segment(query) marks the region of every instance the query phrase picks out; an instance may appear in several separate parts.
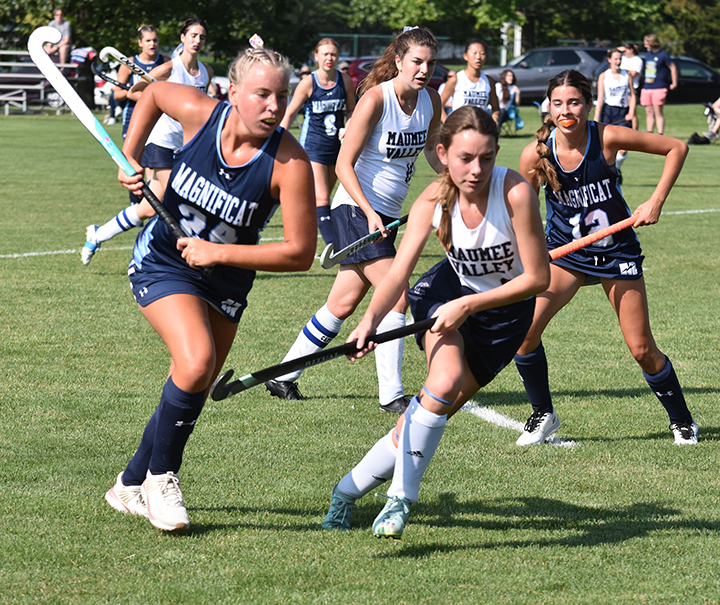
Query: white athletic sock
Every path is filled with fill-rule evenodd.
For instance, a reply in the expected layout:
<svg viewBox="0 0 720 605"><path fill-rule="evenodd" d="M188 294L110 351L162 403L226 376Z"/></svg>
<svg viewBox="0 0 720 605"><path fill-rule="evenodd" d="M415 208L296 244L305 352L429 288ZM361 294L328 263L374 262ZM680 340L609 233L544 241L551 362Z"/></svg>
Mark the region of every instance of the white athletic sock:
<svg viewBox="0 0 720 605"><path fill-rule="evenodd" d="M285 362L316 352L326 347L339 332L344 321L336 317L327 309L327 305L323 305L305 326L283 360ZM303 372L301 370L277 378L278 381L295 382Z"/></svg>
<svg viewBox="0 0 720 605"><path fill-rule="evenodd" d="M387 481L392 477L398 450L393 443L392 436L395 430L394 426L390 432L380 439L354 468L340 480L337 486L338 491L357 499L363 496Z"/></svg>
<svg viewBox="0 0 720 605"><path fill-rule="evenodd" d="M400 338L389 342L378 345L375 351L375 357L379 388L379 401L381 405L386 405L404 395L401 373L404 349L404 339ZM391 310L383 319L376 330L378 334L394 329L406 326L406 318L404 314Z"/></svg>
<svg viewBox="0 0 720 605"><path fill-rule="evenodd" d="M447 415L438 415L423 408L418 398L414 397L405 413L405 421L399 438L398 455L396 460L392 484L387 492L388 496L404 497L414 503L418 500L420 482L434 454L443 434L447 419Z"/></svg>
<svg viewBox="0 0 720 605"><path fill-rule="evenodd" d="M620 170L622 165L627 158L628 157L628 153L626 152L622 155L619 151L616 156L616 167L619 171Z"/></svg>
<svg viewBox="0 0 720 605"><path fill-rule="evenodd" d="M109 240L119 234L123 232L142 225L143 221L138 217L137 210L137 205L132 205L123 210L115 217L97 229L96 236L97 243L101 243Z"/></svg>

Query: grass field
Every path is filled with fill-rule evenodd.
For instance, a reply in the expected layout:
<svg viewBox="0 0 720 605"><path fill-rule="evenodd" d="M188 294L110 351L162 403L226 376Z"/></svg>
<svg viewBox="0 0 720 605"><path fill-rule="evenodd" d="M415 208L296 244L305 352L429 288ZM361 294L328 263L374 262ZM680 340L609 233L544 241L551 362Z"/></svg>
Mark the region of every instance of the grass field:
<svg viewBox="0 0 720 605"><path fill-rule="evenodd" d="M181 475L192 526L188 536L163 535L144 519L119 515L102 498L136 447L144 424L156 406L169 364L167 350L136 309L125 275L134 233L108 242L85 268L78 257L87 224L106 221L128 202L116 181L116 166L73 116L0 116L0 206L3 212L0 267L0 603L263 603L432 604L521 603L720 603L720 413L718 409L720 386L720 245L720 146L693 147L659 224L638 230L644 251L652 324L658 344L672 359L701 432L698 447L675 447L665 414L626 349L611 308L598 287L583 288L545 334L556 408L563 424L557 436L575 447L516 448L517 433L463 411L452 419L425 480L401 543L374 540L369 527L383 503L370 495L357 503L352 532L325 532L320 529L333 485L396 420L378 411L374 362L337 360L308 370L300 381L306 402L280 402L258 387L220 403L209 402L188 445ZM307 274L259 275L227 365L245 374L279 362L300 328L325 300L335 274L315 266ZM516 369L509 366L473 403L523 423L530 412ZM632 209L647 198L661 173L662 158L632 155L623 167L625 194ZM667 134L683 139L706 126L700 105L667 107ZM502 140L499 163L513 167L540 120L530 108L522 108L527 133ZM424 380L425 362L413 342L407 341L404 371L406 390L416 393ZM434 239L417 267L418 274L442 258ZM422 161L409 200L433 178ZM268 239L282 236L277 220L264 233ZM357 322L354 317L342 329L343 340ZM119 139L120 125L109 129Z"/></svg>

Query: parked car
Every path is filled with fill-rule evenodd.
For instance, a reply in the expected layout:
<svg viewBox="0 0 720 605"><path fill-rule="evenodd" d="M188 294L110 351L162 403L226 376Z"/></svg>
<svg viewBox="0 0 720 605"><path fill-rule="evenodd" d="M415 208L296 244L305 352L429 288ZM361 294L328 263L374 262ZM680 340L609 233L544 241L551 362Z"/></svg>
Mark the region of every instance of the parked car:
<svg viewBox="0 0 720 605"><path fill-rule="evenodd" d="M351 61L348 69L348 73L352 79L356 90L361 81L365 79L372 69L373 65L378 56L365 56L359 57ZM448 69L440 64L436 64L435 70L427 86L436 90L447 80Z"/></svg>
<svg viewBox="0 0 720 605"><path fill-rule="evenodd" d="M607 48L599 47L560 46L556 47L540 48L533 49L509 62L505 67L483 69L483 73L497 81L504 70L511 69L516 77L516 82L521 92L521 99L524 104L530 104L536 101L541 102L544 98L549 80L558 73L568 69L574 69L582 73L592 80L595 69L600 64L606 62Z"/></svg>
<svg viewBox="0 0 720 605"><path fill-rule="evenodd" d="M215 75L212 80L212 85L216 88L218 99L222 100L226 100L227 98L230 81L228 77ZM301 79L294 73L290 76L290 90L293 91Z"/></svg>
<svg viewBox="0 0 720 605"><path fill-rule="evenodd" d="M676 89L668 91L666 104L691 104L712 103L720 97L720 74L707 64L693 58L682 56L676 56L672 58L678 70L678 85ZM601 73L608 68L608 63L601 63L594 70L593 88L596 92L597 79ZM644 61L645 52L640 54Z"/></svg>

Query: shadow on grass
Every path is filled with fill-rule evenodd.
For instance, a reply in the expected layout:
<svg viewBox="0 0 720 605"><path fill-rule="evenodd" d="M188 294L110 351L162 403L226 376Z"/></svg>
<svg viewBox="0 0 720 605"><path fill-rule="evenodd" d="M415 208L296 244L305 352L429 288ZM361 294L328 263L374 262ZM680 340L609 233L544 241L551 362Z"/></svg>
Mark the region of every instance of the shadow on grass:
<svg viewBox="0 0 720 605"><path fill-rule="evenodd" d="M499 533L489 536L487 541L474 544L458 544L436 543L401 546L389 553L378 554L378 558L422 558L436 553L506 548L518 549L540 547L584 547L625 542L661 531L720 531L720 521L681 518L682 511L657 502L640 502L628 505L608 508L583 506L552 499L537 497L471 501L458 503L454 494L440 494L436 503L419 503L413 507L410 520L411 524L439 527L464 527ZM544 535L528 538L519 537L508 539L507 533L523 531ZM462 515L484 515L488 519L468 519Z"/></svg>

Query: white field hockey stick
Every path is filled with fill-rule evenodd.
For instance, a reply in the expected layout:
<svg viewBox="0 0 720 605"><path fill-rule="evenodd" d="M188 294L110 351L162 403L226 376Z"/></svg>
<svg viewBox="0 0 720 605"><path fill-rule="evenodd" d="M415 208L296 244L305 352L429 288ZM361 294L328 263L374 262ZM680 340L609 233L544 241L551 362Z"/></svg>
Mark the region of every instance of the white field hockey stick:
<svg viewBox="0 0 720 605"><path fill-rule="evenodd" d="M363 237L334 254L333 244L328 244L320 256L320 263L323 268L328 269L337 264L349 256L355 253L361 249L379 240L382 235L380 229L368 235ZM385 229L391 231L406 223L409 215L406 215L385 226Z"/></svg>
<svg viewBox="0 0 720 605"><path fill-rule="evenodd" d="M137 173L100 123L59 70L42 47L48 42L54 44L60 41L62 34L57 30L46 25L35 30L30 36L28 43L28 51L34 63L83 125L102 146L120 168L129 176L133 176ZM179 224L144 182L141 191L157 214L176 238L188 237Z"/></svg>
<svg viewBox="0 0 720 605"><path fill-rule="evenodd" d="M113 47L103 47L99 55L101 61L107 63L111 56L144 80L149 83L157 81L139 66L132 62L129 58Z"/></svg>
<svg viewBox="0 0 720 605"><path fill-rule="evenodd" d="M599 230L557 248L549 252L550 259L555 260L589 245L602 239L625 229L633 226L637 219L634 215L607 227Z"/></svg>
<svg viewBox="0 0 720 605"><path fill-rule="evenodd" d="M347 343L298 358L246 375L229 383L234 374L234 370L228 370L217 378L210 390L210 395L213 400L220 401L228 397L288 373L307 368L343 356L357 352L356 340ZM422 321L408 325L373 336L369 341L379 344L428 330L435 324L435 318L429 318Z"/></svg>

